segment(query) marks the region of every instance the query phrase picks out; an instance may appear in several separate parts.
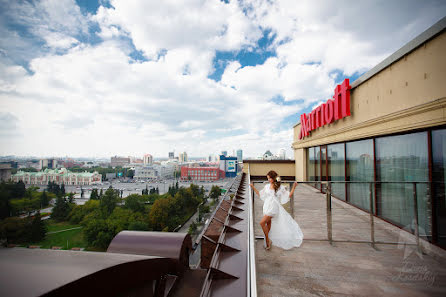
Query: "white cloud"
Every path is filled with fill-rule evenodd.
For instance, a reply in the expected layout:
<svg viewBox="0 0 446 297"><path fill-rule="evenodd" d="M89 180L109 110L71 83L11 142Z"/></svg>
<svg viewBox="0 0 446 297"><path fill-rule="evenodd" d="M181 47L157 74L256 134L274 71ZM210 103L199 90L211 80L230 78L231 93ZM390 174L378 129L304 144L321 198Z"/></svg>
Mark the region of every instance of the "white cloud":
<svg viewBox="0 0 446 297"><path fill-rule="evenodd" d="M78 44L79 42L78 40L72 37L66 36L66 35L54 32L50 32L43 36L48 46L52 48L65 49L71 48L74 45Z"/></svg>
<svg viewBox="0 0 446 297"><path fill-rule="evenodd" d="M432 23L438 14L436 9L426 8L412 11L404 8L404 17L393 18L395 11L367 1L363 5L340 2L332 3L309 1L232 1L228 4L218 1L111 1L112 8L100 7L95 15L83 15L73 0L9 4L9 12L42 39L51 50L31 58L28 65L30 73L20 66L3 63L0 68L0 112L4 122L10 120L14 125L7 129L22 134L21 138L1 138L0 154L78 156L142 155L148 153L164 157L168 151L187 151L190 156L205 156L225 150L244 149L244 156L255 156L284 147L291 157L292 127L281 124L284 119L299 113L302 109L331 97L335 84L335 69L350 75L368 69L408 41ZM268 46L277 53L259 65L242 67L242 61L229 61L219 83L206 77L213 72L213 60L217 51L260 50L255 47L264 29L271 29L270 37L275 35L274 43ZM0 48L5 56L15 54L28 43L5 26L0 31L9 33L2 41L10 40L14 45ZM92 46L82 39L91 24L98 24L101 42ZM131 42L149 61L137 61L129 56L133 50ZM379 24L370 27L371 18L383 15ZM292 104L278 104L272 98L281 98L288 103L299 100Z"/></svg>

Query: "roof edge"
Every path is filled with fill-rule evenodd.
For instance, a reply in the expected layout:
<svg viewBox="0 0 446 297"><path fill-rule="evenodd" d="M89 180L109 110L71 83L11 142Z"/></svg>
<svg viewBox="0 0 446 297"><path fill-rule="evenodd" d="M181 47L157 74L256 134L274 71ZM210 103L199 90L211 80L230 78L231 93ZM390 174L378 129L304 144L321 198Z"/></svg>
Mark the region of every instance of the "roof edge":
<svg viewBox="0 0 446 297"><path fill-rule="evenodd" d="M351 84L351 88L354 89L374 76L392 64L396 62L408 54L415 50L420 46L426 42L432 39L443 32L446 28L446 17L444 17L413 39L407 43L402 47L357 79ZM295 124L294 123L293 128L300 124L300 120Z"/></svg>
<svg viewBox="0 0 446 297"><path fill-rule="evenodd" d="M440 20L399 49L370 70L354 81L351 85L352 89L360 85L377 74L381 71L402 58L406 55L410 53L426 42L432 39L443 32L446 27L446 17L444 17Z"/></svg>

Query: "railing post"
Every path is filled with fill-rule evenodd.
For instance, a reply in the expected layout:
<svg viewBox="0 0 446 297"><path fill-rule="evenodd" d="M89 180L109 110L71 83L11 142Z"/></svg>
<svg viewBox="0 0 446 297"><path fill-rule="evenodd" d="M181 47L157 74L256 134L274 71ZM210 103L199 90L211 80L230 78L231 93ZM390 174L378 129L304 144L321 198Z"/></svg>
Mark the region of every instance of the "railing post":
<svg viewBox="0 0 446 297"><path fill-rule="evenodd" d="M326 200L327 220L327 234L328 240L331 245L333 245L332 238L332 221L331 202L331 186L330 182L327 182ZM322 183L321 185L321 190L322 188Z"/></svg>
<svg viewBox="0 0 446 297"><path fill-rule="evenodd" d="M417 193L417 189L416 182L413 182L413 187L414 211L415 229L415 233L416 241L418 252L422 253L422 250L420 246L419 234L419 230L418 225L419 224L418 219L418 212Z"/></svg>
<svg viewBox="0 0 446 297"><path fill-rule="evenodd" d="M290 198L290 203L291 215L293 219L294 217L294 192L293 194ZM290 183L290 188L291 190L294 184L294 182L292 183Z"/></svg>
<svg viewBox="0 0 446 297"><path fill-rule="evenodd" d="M370 216L371 240L371 246L376 249L375 244L374 224L373 205L373 197L372 184L370 181L369 186L369 203L370 211L369 209Z"/></svg>

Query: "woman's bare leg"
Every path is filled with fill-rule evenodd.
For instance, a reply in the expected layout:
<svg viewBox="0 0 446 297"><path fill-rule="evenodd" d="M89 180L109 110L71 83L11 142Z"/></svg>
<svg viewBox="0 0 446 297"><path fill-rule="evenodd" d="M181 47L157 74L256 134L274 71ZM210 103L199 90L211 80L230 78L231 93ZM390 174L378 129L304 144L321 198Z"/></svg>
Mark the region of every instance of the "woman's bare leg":
<svg viewBox="0 0 446 297"><path fill-rule="evenodd" d="M268 228L268 222L270 225L271 219L271 217L266 215L263 215L265 216L261 219L260 224L262 228L265 235L266 242L269 243L269 239L268 235L270 228L269 226Z"/></svg>
<svg viewBox="0 0 446 297"><path fill-rule="evenodd" d="M271 218L267 223L268 229L268 234L271 228L271 220L272 222Z"/></svg>

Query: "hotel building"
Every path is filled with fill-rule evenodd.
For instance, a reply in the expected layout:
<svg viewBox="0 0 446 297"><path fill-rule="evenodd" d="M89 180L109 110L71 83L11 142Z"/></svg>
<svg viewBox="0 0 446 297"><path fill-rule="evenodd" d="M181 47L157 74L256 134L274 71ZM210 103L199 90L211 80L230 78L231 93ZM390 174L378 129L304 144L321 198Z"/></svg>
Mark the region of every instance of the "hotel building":
<svg viewBox="0 0 446 297"><path fill-rule="evenodd" d="M300 120L294 127L294 138L292 146L295 157L295 176L298 181L327 181L372 182L372 210L373 214L401 228L410 226L414 219L414 190L416 190L419 231L421 237L446 249L446 205L445 201L446 161L446 18L444 18L351 84L347 79L333 91L334 97L308 114L301 115ZM370 185L366 183L333 183L331 192L333 196L365 211L370 212ZM325 193L324 183L314 183L313 186Z"/></svg>

